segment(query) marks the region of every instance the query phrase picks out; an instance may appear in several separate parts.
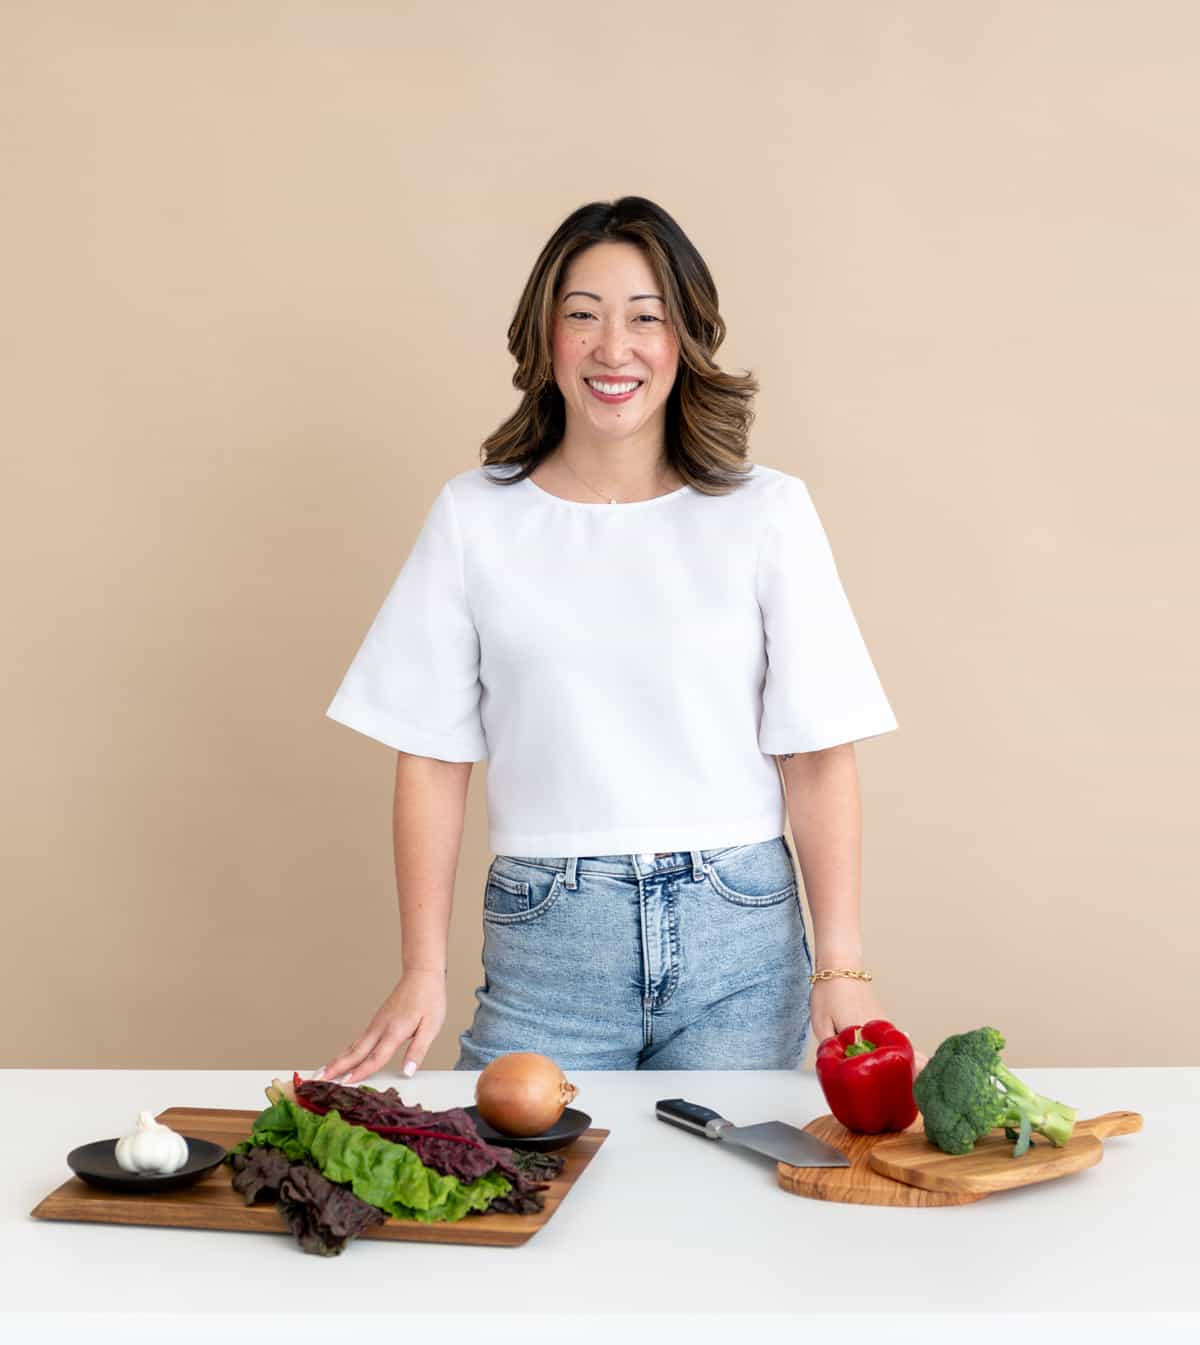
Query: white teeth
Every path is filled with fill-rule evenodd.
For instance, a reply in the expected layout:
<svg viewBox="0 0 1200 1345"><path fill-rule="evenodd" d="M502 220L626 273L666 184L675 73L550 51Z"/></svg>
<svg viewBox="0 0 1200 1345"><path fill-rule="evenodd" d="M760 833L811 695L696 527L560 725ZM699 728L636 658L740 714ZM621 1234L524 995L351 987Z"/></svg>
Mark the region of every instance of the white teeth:
<svg viewBox="0 0 1200 1345"><path fill-rule="evenodd" d="M608 383L587 379L590 386L607 395L621 395L639 386L639 381L620 383Z"/></svg>

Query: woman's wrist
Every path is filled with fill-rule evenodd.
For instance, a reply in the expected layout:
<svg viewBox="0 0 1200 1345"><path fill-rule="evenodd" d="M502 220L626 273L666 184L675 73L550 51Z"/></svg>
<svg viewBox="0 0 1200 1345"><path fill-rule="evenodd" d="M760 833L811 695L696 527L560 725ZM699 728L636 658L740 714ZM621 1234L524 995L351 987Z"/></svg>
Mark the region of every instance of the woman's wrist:
<svg viewBox="0 0 1200 1345"><path fill-rule="evenodd" d="M861 945L847 945L827 946L818 944L815 949L813 969L818 970L831 967L854 968L863 966L863 954Z"/></svg>
<svg viewBox="0 0 1200 1345"><path fill-rule="evenodd" d="M819 968L809 975L810 987L822 982L842 979L863 982L869 982L873 980L873 974L865 968Z"/></svg>

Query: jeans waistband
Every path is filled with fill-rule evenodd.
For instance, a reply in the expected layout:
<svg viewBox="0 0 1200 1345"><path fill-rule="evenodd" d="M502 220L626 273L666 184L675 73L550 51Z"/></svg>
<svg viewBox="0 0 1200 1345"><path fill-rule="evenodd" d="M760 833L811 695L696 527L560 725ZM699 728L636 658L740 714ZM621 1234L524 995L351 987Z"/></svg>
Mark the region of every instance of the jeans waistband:
<svg viewBox="0 0 1200 1345"><path fill-rule="evenodd" d="M574 888L577 873L596 873L639 878L691 870L693 881L700 881L705 877L707 863L734 851L748 847L735 845L706 850L592 856L542 857L497 855L496 859L502 861L506 859L523 865L541 867L564 874L566 887ZM755 842L760 845L772 842Z"/></svg>

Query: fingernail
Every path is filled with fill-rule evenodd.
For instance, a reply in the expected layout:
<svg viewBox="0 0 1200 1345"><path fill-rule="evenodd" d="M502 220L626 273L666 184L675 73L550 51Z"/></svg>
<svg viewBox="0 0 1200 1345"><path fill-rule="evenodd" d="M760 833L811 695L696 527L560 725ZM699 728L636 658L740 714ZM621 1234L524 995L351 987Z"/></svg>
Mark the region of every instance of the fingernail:
<svg viewBox="0 0 1200 1345"><path fill-rule="evenodd" d="M411 1060L405 1062L402 1072L405 1077L413 1077L417 1067L415 1062Z"/></svg>
<svg viewBox="0 0 1200 1345"><path fill-rule="evenodd" d="M325 1072L324 1067L316 1071L311 1077L313 1081L318 1081L323 1080L325 1076Z"/></svg>
<svg viewBox="0 0 1200 1345"><path fill-rule="evenodd" d="M343 1084L348 1078L352 1071L347 1071L332 1081L338 1084Z"/></svg>

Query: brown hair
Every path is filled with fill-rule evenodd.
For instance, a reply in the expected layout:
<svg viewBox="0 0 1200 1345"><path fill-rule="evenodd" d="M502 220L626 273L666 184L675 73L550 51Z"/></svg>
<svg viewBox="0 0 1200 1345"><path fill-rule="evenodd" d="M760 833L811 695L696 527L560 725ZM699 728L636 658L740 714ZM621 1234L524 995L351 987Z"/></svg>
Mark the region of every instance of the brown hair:
<svg viewBox="0 0 1200 1345"><path fill-rule="evenodd" d="M760 386L750 373L733 374L722 371L712 358L726 335L715 284L701 255L671 216L647 198L626 195L612 203L596 202L579 207L560 224L541 252L526 283L508 331L508 348L518 363L512 384L524 393L518 409L483 442L480 451L483 465L517 465L520 470L489 478L510 484L526 478L557 447L565 431L565 403L554 378L551 334L558 289L573 255L599 242L624 240L641 248L656 275L679 346L679 370L666 404L665 457L680 479L706 494L724 494L735 488L748 472L747 436L755 415L751 403Z"/></svg>

